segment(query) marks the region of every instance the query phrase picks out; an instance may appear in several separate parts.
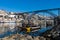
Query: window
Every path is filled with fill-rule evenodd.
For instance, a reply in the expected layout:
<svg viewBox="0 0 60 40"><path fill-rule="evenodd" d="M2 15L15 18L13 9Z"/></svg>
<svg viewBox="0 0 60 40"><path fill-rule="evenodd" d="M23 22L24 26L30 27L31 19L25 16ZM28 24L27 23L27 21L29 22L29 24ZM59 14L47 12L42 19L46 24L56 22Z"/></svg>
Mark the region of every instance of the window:
<svg viewBox="0 0 60 40"><path fill-rule="evenodd" d="M0 17L3 17L3 15L0 15Z"/></svg>

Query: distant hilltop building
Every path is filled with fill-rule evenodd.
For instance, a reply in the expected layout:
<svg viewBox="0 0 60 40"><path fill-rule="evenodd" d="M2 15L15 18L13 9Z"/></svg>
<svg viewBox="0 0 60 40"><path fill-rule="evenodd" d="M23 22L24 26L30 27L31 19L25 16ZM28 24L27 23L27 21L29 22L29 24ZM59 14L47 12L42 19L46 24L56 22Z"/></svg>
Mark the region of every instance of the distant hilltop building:
<svg viewBox="0 0 60 40"><path fill-rule="evenodd" d="M23 14L18 13L18 14L13 12L9 12L7 13L6 11L2 10L0 10L0 22L13 22L20 21L20 19L24 17L20 16Z"/></svg>
<svg viewBox="0 0 60 40"><path fill-rule="evenodd" d="M7 12L2 10L0 10L0 15L5 15L3 16L7 15Z"/></svg>

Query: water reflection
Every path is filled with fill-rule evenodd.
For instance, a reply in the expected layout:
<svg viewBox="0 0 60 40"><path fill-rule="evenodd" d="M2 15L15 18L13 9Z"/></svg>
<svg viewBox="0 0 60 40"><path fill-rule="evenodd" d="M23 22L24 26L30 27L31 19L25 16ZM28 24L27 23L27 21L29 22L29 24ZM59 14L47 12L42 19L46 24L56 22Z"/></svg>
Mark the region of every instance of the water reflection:
<svg viewBox="0 0 60 40"><path fill-rule="evenodd" d="M12 30L17 26L21 26L21 23L0 23L0 33L5 32L9 30L10 30L14 31Z"/></svg>

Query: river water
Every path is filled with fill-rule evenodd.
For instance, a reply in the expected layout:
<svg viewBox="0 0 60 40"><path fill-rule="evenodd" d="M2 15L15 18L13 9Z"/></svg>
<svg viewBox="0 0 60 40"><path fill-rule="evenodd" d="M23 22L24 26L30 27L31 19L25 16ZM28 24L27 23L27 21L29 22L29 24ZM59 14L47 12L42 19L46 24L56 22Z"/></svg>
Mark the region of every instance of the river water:
<svg viewBox="0 0 60 40"><path fill-rule="evenodd" d="M17 26L22 26L21 23L0 23L0 33L5 32L9 30L12 30L13 29Z"/></svg>
<svg viewBox="0 0 60 40"><path fill-rule="evenodd" d="M20 23L0 23L0 38L2 38L6 36L8 36L12 34L16 34L18 30L16 31L15 27L19 26L22 27L22 24ZM48 28L43 28L33 33L31 32L28 34L32 36L37 36L42 35L42 32L43 34L46 30L50 30L52 28L50 27L46 27ZM19 34L25 34L25 32L21 31L23 32L19 32Z"/></svg>

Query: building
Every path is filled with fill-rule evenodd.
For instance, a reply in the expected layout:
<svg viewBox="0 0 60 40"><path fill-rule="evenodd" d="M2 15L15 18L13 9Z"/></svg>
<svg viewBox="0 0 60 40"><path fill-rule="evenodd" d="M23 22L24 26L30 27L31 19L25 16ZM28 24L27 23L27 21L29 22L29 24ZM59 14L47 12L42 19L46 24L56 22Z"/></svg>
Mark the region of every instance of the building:
<svg viewBox="0 0 60 40"><path fill-rule="evenodd" d="M4 21L6 15L8 15L7 12L3 11L5 10L0 10L0 22Z"/></svg>

